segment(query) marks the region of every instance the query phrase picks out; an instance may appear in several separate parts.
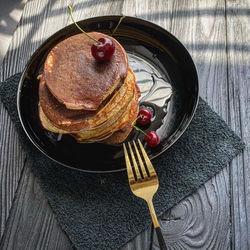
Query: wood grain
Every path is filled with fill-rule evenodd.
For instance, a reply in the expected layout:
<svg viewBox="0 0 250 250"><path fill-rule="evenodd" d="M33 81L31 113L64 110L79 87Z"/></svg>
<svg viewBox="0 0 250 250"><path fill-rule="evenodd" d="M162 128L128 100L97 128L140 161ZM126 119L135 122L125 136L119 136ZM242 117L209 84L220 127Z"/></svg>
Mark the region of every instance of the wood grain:
<svg viewBox="0 0 250 250"><path fill-rule="evenodd" d="M0 182L2 186L1 191L2 204L1 209L1 237L5 228L5 233L1 240L0 249L72 249L73 247L71 243L58 224L54 215L39 186L38 181L31 172L27 162L25 165L25 155L22 151L16 133L4 107L1 107L0 119L1 129L1 135L6 135L0 138L0 142L3 146L5 150L1 150L1 177ZM52 34L58 30L71 23L68 12L66 1L57 1L43 2L29 1L25 7L23 16L14 35L13 39L1 70L1 81L13 74L21 71L25 65L30 56L41 43ZM108 0L105 5L99 3L103 1L74 1L74 14L76 21L97 15L117 14L121 14L122 1L113 2ZM149 249L151 233L151 229L148 229L126 245L123 249L130 249L143 247L143 249ZM9 215L11 206L12 208L7 227L6 222ZM13 158L8 154L14 149ZM27 39L23 39L23 34L27 35ZM20 165L16 161L15 159L19 159ZM12 202L15 194L15 202ZM12 146L17 145L18 149ZM18 190L16 194L15 193L18 185ZM4 198L8 199L8 203L5 199Z"/></svg>
<svg viewBox="0 0 250 250"><path fill-rule="evenodd" d="M225 2L220 0L216 1L142 1L133 1L127 0L124 4L127 14L134 15L156 23L170 31L182 42L187 46L193 58L196 65L199 77L200 87L200 94L212 107L216 111L226 120L228 115L227 86L227 68L226 37ZM179 204L166 213L161 222L168 248L173 249L230 249L230 233L231 229L230 222L229 176L228 169L224 170L193 195L184 200ZM158 249L158 243L156 237L154 237L153 249Z"/></svg>
<svg viewBox="0 0 250 250"><path fill-rule="evenodd" d="M164 232L164 236L168 249L229 249L230 243L230 232L228 222L230 218L224 211L228 211L229 203L229 199L224 198L229 196L229 190L220 188L227 186L228 177L225 173L224 178L218 175L206 184L195 193L184 200L165 214L161 220L161 225ZM157 240L154 234L154 240L153 249L159 249Z"/></svg>
<svg viewBox="0 0 250 250"><path fill-rule="evenodd" d="M39 225L41 226L40 230L60 231L59 226L54 230L55 224L50 222L52 211L48 204L41 207L44 211L36 215L37 224L29 223L30 214L23 210L17 210L18 202L12 208L16 212L15 216L23 218L23 220L18 220L18 223L15 222L15 227L11 224L15 221L10 220L6 229L6 223L13 201L16 190L21 177L22 170L25 164L25 155L18 141L18 136L14 129L13 125L5 109L1 102L0 122L1 126L0 143L1 147L0 178L1 188L0 205L1 209L0 226L0 239L4 231L9 232L10 228L13 233L4 238L2 243L5 247L5 242L9 241L14 234L20 240L28 238L26 244L32 244L29 242L36 242L39 238L39 234L32 234L28 237L25 232L32 232L32 230L36 230ZM68 14L67 1L29 1L26 5L24 9L23 15L11 42L10 46L0 70L0 81L14 74L22 71L29 58L42 42L58 30L64 27L72 22ZM74 15L76 20L83 19L99 14L109 14L120 13L122 1L115 1L117 2L108 1L104 4L100 1L74 1ZM24 170L22 180L31 183L34 177ZM36 203L35 196L29 191L27 194L31 196L26 199L32 208L32 202ZM25 189L27 186L32 184L24 183L21 187ZM17 195L16 200L18 196L22 195L24 191L20 191ZM23 230L18 230L21 225ZM44 213L49 215L44 217ZM45 224L48 223L48 229ZM33 210L34 214L37 211ZM53 242L50 243L54 246Z"/></svg>
<svg viewBox="0 0 250 250"><path fill-rule="evenodd" d="M1 224L0 237L2 237L6 222L7 218L8 218L13 199L16 191L23 167L24 166L25 156L24 152L22 150L18 140L18 136L10 119L2 103L1 102L0 125L1 131L0 144L2 148L1 151L0 174L1 178L1 204L0 202L1 210ZM3 64L1 67L0 73L1 81L11 75L21 71L26 63L25 58L29 45L32 51L36 48L32 48L32 41L28 45L28 40L24 39L22 43L22 33L26 32L21 23L20 22L13 38ZM29 9L30 2L25 6L24 11ZM37 7L40 8L41 7L38 3ZM27 48L24 50L25 44ZM20 50L18 49L20 43ZM27 56L26 60L29 58Z"/></svg>
<svg viewBox="0 0 250 250"><path fill-rule="evenodd" d="M0 225L0 236L2 236L9 213L12 205L12 201L16 191L21 173L25 160L25 156L21 150L21 147L18 141L18 137L12 122L11 122L6 110L3 108L3 104L1 102L0 107L0 160L1 158L0 165Z"/></svg>
<svg viewBox="0 0 250 250"><path fill-rule="evenodd" d="M228 61L228 86L229 90L228 94L229 110L229 124L236 133L243 138L247 145L247 146L242 155L233 160L230 169L230 173L231 181L230 185L231 195L232 237L232 249L250 249L250 171L249 167L250 151L250 95L250 28L249 23L250 11L250 0L244 1L226 1L227 15L227 39Z"/></svg>
<svg viewBox="0 0 250 250"><path fill-rule="evenodd" d="M74 4L74 16L78 20L98 15L119 14L141 17L158 24L167 29L187 46L197 66L200 84L200 94L231 126L247 143L247 149L244 154L233 161L230 168L226 168L219 174L207 183L194 194L184 200L165 214L160 222L163 228L165 238L169 249L248 249L250 245L250 188L249 151L249 114L249 80L250 76L249 69L249 11L250 5L248 0L227 1L223 0L209 1L204 0L196 1L135 0L104 1L100 0L76 0ZM0 249L72 249L71 243L59 226L51 209L42 193L37 180L30 171L28 161L18 142L18 137L6 111L0 102L0 181L1 187L0 206L1 210L0 219ZM25 7L23 16L13 37L10 47L0 71L0 81L15 73L20 72L31 55L40 44L52 34L72 21L67 13L67 1L42 1L34 0L28 2ZM121 249L150 249L151 229L148 229ZM153 249L158 249L157 238L153 237Z"/></svg>
<svg viewBox="0 0 250 250"><path fill-rule="evenodd" d="M37 180L32 173L28 162L24 168L22 177L17 190L16 196L10 216L7 229L1 242L0 249L71 249L72 247L68 238L62 231L58 223L54 214L52 213L47 201L44 196Z"/></svg>

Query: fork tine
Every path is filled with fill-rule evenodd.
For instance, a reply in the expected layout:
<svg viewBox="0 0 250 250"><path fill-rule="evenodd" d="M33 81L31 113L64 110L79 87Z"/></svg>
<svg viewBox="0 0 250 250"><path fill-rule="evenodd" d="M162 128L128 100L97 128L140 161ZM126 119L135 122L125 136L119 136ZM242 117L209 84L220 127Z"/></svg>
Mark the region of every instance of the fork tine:
<svg viewBox="0 0 250 250"><path fill-rule="evenodd" d="M137 177L137 181L139 179L141 179L141 177L137 163L132 149L130 144L128 141L128 147L129 145L130 153L132 158L134 169L135 167L135 172Z"/></svg>
<svg viewBox="0 0 250 250"><path fill-rule="evenodd" d="M137 156L138 160L139 160L139 164L141 168L143 176L145 177L143 178L147 178L148 176L144 165L141 157L135 142L134 140L133 142Z"/></svg>
<svg viewBox="0 0 250 250"><path fill-rule="evenodd" d="M139 138L138 140L138 144L139 142L140 148L142 153L147 167L149 172L150 176L155 175L156 175L156 173L152 164L142 144Z"/></svg>
<svg viewBox="0 0 250 250"><path fill-rule="evenodd" d="M127 150L125 145L123 142L123 146L125 158L127 172L129 183L132 181L135 181L134 175L132 169L131 164L129 159Z"/></svg>

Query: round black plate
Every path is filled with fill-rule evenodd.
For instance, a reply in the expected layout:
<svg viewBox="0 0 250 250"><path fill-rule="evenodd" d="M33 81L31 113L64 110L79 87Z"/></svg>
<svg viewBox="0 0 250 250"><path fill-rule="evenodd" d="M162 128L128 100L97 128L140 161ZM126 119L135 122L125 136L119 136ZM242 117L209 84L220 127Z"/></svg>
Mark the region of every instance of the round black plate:
<svg viewBox="0 0 250 250"><path fill-rule="evenodd" d="M145 145L145 147L151 159L159 155L171 146L183 133L189 124L194 114L198 101L198 80L195 66L188 52L184 47L175 37L165 30L156 25L141 19L130 17L126 17L122 22L114 36L124 47L128 53L129 57L129 64L135 73L143 96L140 101L141 105L145 105L152 109L153 113L153 120L149 128L144 128L146 131L154 129L160 136L161 141L160 145L153 149ZM20 80L17 101L19 116L25 132L36 147L47 156L61 164L76 169L91 172L109 172L123 170L125 166L122 145L109 145L101 143L86 144L76 143L72 137L63 135L62 137L44 130L40 123L38 116L38 83L37 77L42 71L44 62L48 53L57 43L70 36L79 33L78 29L72 24L59 31L52 36L38 48L29 61ZM85 31L99 31L110 35L119 20L120 16L102 16L80 21L79 24ZM143 140L143 136L134 130L127 139L130 140L139 137ZM156 96L151 94L157 92Z"/></svg>

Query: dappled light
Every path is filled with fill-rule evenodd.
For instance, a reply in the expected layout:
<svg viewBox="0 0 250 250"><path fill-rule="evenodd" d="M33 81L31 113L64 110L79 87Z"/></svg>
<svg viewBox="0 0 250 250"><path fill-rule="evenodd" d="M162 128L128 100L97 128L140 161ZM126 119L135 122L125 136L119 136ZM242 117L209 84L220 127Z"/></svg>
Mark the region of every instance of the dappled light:
<svg viewBox="0 0 250 250"><path fill-rule="evenodd" d="M0 0L0 82L18 73L23 72L27 63L35 51L53 34L68 25L72 24L67 5L73 3L74 19L78 21L97 16L114 15L122 15L140 18L156 24L170 32L185 46L193 59L199 80L199 94L224 121L223 126L227 124L246 144L246 149L220 172L198 189L191 190L189 196L180 201L174 201L175 206L162 215L160 222L168 249L240 249L247 249L250 244L250 191L249 187L250 179L249 156L250 158L250 136L249 132L250 116L249 108L250 80L250 0L200 0L177 1L173 0L31 0L19 0L14 8L9 4L10 0ZM19 141L19 137L7 112L1 101L0 106L0 249L41 249L45 247L52 249L71 249L73 244L61 228L39 185L38 178L33 175L30 169L31 163L28 156ZM134 235L129 235L132 241L123 246L123 250L158 248L158 242L150 227L134 239ZM84 205L86 192L81 190L79 197L79 211ZM96 188L95 183L105 186L107 179L103 176L88 188ZM76 174L76 184L85 185ZM232 138L225 135L225 141L230 143ZM60 192L62 186L58 185L54 192ZM101 198L105 202L113 193L107 193L107 199ZM61 214L71 216L65 209ZM156 68L159 61L156 54L155 59ZM218 146L216 153L220 153L221 148ZM66 184L71 193L70 183ZM171 172L166 172L166 176L171 176ZM197 143L202 143L197 136ZM132 204L128 209L134 210ZM217 159L223 163L225 159ZM206 170L208 166L200 166ZM173 187L176 183L168 183ZM20 13L24 14L20 20ZM79 230L73 228L72 232ZM212 120L202 119L208 122ZM53 170L55 177L57 172ZM71 204L65 204L70 208ZM188 150L184 152L188 155ZM190 182L195 180L196 176Z"/></svg>

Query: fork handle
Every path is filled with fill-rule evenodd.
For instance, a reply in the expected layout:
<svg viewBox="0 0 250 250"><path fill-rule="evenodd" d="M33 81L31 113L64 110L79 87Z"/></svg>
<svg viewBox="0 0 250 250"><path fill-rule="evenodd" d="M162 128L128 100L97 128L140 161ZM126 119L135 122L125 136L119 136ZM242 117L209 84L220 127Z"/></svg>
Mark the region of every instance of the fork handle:
<svg viewBox="0 0 250 250"><path fill-rule="evenodd" d="M147 201L147 202L150 212L150 213L152 217L153 224L156 231L157 236L159 244L161 250L167 250L167 248L163 237L162 232L160 228L159 224L155 211L152 200L153 199Z"/></svg>
<svg viewBox="0 0 250 250"><path fill-rule="evenodd" d="M164 238L163 237L162 232L160 227L157 227L155 228L159 244L161 250L167 250L167 249Z"/></svg>

